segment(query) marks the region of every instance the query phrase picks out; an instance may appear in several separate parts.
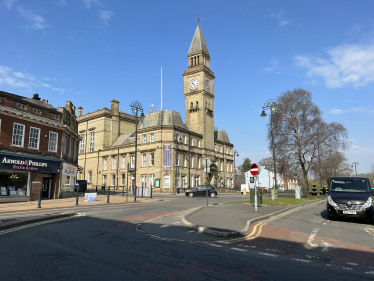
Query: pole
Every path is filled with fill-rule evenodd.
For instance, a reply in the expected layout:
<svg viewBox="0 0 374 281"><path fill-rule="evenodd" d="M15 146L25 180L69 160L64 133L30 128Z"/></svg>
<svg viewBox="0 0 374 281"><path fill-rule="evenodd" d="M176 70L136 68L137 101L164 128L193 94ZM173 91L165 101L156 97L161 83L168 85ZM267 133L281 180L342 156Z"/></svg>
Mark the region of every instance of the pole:
<svg viewBox="0 0 374 281"><path fill-rule="evenodd" d="M136 193L137 189L136 184L136 178L137 162L137 130L138 110L137 108L135 109L136 113L136 124L135 145L135 168L134 175L135 179L134 177L135 182L134 189L135 192L134 197L134 201L136 201Z"/></svg>
<svg viewBox="0 0 374 281"><path fill-rule="evenodd" d="M205 171L206 173L206 185L210 184L209 183L208 176L208 171L207 167L208 165L208 161L206 157ZM206 205L208 208L208 187L206 187Z"/></svg>
<svg viewBox="0 0 374 281"><path fill-rule="evenodd" d="M36 208L41 208L41 202L42 192L42 188L39 189L39 194L38 207Z"/></svg>
<svg viewBox="0 0 374 281"><path fill-rule="evenodd" d="M116 187L118 190L119 187L118 182L119 178L118 180L119 168L119 150L118 148L117 159L117 176L116 174L117 178L116 184L117 183ZM115 196L115 191L114 194Z"/></svg>
<svg viewBox="0 0 374 281"><path fill-rule="evenodd" d="M97 192L98 179L99 169L99 158L100 148L98 151L97 167L97 174L96 189L96 194Z"/></svg>
<svg viewBox="0 0 374 281"><path fill-rule="evenodd" d="M77 191L76 202L75 206L79 206L78 202L79 196L79 186L77 186Z"/></svg>
<svg viewBox="0 0 374 281"><path fill-rule="evenodd" d="M129 173L130 163L128 163L127 168L127 186L126 184L127 188L126 201L127 204L128 200L128 195L129 191L128 178Z"/></svg>
<svg viewBox="0 0 374 281"><path fill-rule="evenodd" d="M277 181L276 166L275 152L274 141L273 124L273 108L271 108L271 129L272 141L273 157L274 167L275 183L275 189L278 189L277 185Z"/></svg>
<svg viewBox="0 0 374 281"><path fill-rule="evenodd" d="M236 187L236 176L235 171L236 173L235 158L236 152L234 149L234 190Z"/></svg>
<svg viewBox="0 0 374 281"><path fill-rule="evenodd" d="M320 188L322 188L322 183L321 168L321 162L320 155L319 144L319 140L317 137L317 145L318 145L317 147L318 151L317 149L318 154L319 168L319 176L320 184Z"/></svg>
<svg viewBox="0 0 374 281"><path fill-rule="evenodd" d="M108 188L108 192L107 203L111 203L109 202L110 192L110 185Z"/></svg>
<svg viewBox="0 0 374 281"><path fill-rule="evenodd" d="M255 191L255 212L257 212L257 191L256 180L254 181Z"/></svg>

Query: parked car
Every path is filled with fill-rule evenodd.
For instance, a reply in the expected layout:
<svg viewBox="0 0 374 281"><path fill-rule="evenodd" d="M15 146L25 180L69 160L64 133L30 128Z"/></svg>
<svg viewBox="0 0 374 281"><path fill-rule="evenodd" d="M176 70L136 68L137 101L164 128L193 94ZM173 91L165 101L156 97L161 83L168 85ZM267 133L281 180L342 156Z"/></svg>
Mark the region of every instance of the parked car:
<svg viewBox="0 0 374 281"><path fill-rule="evenodd" d="M87 181L85 180L78 180L76 181L79 186L79 192L85 192L87 189ZM77 189L77 185L75 185L74 190L76 193Z"/></svg>
<svg viewBox="0 0 374 281"><path fill-rule="evenodd" d="M364 177L333 177L330 179L329 194L327 204L327 211L328 219L335 217L344 217L366 219L373 221L374 211L371 188L369 179Z"/></svg>
<svg viewBox="0 0 374 281"><path fill-rule="evenodd" d="M208 189L208 196L212 197L216 197L218 194L217 189L210 185L200 185L200 186L193 188L195 189L187 190L185 193L185 195L190 197L197 196L206 196L206 192Z"/></svg>

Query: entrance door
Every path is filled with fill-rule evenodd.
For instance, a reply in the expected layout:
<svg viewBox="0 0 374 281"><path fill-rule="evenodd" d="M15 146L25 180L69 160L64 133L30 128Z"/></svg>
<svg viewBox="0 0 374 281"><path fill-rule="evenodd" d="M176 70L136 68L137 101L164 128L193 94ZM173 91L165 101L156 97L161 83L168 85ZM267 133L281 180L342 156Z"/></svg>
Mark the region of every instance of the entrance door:
<svg viewBox="0 0 374 281"><path fill-rule="evenodd" d="M50 199L51 188L52 178L43 178L42 193L42 198L46 199Z"/></svg>

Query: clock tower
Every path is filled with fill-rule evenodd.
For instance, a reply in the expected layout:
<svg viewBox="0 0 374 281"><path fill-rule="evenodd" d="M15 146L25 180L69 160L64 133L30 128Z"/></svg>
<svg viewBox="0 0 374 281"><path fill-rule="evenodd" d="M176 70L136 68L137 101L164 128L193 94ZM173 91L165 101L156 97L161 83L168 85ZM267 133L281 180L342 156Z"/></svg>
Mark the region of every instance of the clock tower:
<svg viewBox="0 0 374 281"><path fill-rule="evenodd" d="M210 56L200 27L198 24L187 55L188 59L188 68L184 72L184 87L185 109L185 114L186 124L195 132L203 135L202 148L214 150L214 81L215 77L213 72L210 69Z"/></svg>

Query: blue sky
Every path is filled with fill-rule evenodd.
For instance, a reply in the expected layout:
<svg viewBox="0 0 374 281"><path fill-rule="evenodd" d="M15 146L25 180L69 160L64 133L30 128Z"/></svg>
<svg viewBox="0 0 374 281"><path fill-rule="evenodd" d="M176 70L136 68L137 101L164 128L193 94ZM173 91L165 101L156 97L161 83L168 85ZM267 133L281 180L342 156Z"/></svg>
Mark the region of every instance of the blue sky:
<svg viewBox="0 0 374 281"><path fill-rule="evenodd" d="M215 75L215 126L228 131L230 139L239 153L237 165L242 163L244 156L256 161L269 156L266 138L266 125L269 120L260 117L262 107L268 99L275 98L285 91L300 87L313 93L313 101L322 109L324 119L328 122L336 121L344 124L348 130L352 146L346 153L350 162L359 161L358 172L369 172L374 159L374 27L374 2L370 0L354 1L234 1L218 0L160 1L48 0L0 0L0 90L30 97L36 92L56 107L64 105L66 100L71 100L75 106L83 106L85 114L109 106L112 98L120 100L120 110L130 113L129 105L135 100L139 100L147 113L152 104L160 108L160 68L163 67L163 82L164 106L169 110L177 110L184 119L183 72L187 67L187 52L197 25L196 20L198 13L202 19L200 25L211 56L210 66Z"/></svg>

